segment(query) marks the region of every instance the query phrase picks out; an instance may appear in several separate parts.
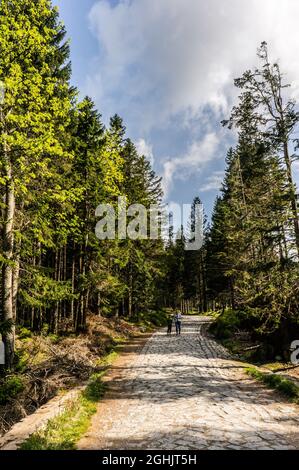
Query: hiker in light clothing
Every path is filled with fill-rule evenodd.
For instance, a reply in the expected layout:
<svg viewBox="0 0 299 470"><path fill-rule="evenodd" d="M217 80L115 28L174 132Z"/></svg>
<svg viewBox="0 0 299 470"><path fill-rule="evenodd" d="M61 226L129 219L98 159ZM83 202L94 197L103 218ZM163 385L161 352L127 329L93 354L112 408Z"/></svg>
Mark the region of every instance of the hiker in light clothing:
<svg viewBox="0 0 299 470"><path fill-rule="evenodd" d="M180 311L178 311L175 316L176 335L180 335L181 333L181 327L182 315Z"/></svg>

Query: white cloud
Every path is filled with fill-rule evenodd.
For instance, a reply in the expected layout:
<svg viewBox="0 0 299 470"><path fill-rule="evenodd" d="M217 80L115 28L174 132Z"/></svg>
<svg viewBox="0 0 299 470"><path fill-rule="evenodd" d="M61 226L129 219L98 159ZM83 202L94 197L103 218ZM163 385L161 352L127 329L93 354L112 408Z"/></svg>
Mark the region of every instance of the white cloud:
<svg viewBox="0 0 299 470"><path fill-rule="evenodd" d="M145 141L145 139L141 138L135 143L137 151L137 152L141 155L145 156L150 162L153 166L154 160L153 148L151 144Z"/></svg>
<svg viewBox="0 0 299 470"><path fill-rule="evenodd" d="M163 188L165 196L167 196L172 188L174 178L187 179L195 171L200 171L209 162L215 157L216 150L219 144L219 137L214 133L208 133L202 140L191 144L186 154L182 156L167 160L163 166L164 171L163 174Z"/></svg>
<svg viewBox="0 0 299 470"><path fill-rule="evenodd" d="M299 15L299 0L249 0L245 1L235 0L155 0L121 0L114 6L107 0L100 0L93 7L89 16L91 27L98 40L100 48L98 69L93 76L88 78L88 85L93 91L99 87L99 95L103 106L111 113L120 108L129 114L134 124L147 129L164 123L178 113L183 113L189 117L196 115L208 104L217 114L222 111L227 112L233 95L232 78L254 64L256 49L262 40L267 40L271 47L271 54L275 59L280 57L285 69L289 74L291 80L299 79L299 63L296 59L299 46L299 36L297 32L297 22Z"/></svg>
<svg viewBox="0 0 299 470"><path fill-rule="evenodd" d="M200 192L205 192L218 190L222 187L221 186L224 176L224 172L222 171L214 171L211 175L207 177L206 182L199 188Z"/></svg>
<svg viewBox="0 0 299 470"><path fill-rule="evenodd" d="M130 135L137 136L143 135L146 139L140 139L137 144L148 157L152 159L152 149L148 139L155 145L156 163L163 166L164 190L168 195L173 186L174 179L186 178L196 169L200 170L219 155L216 151L223 140L221 132L216 130L215 123L228 114L237 93L233 85L233 78L241 75L243 71L257 64L256 51L261 41L266 40L269 44L271 60L279 59L283 70L294 87L292 92L293 96L299 98L299 62L297 58L299 47L298 21L299 15L299 0L121 0L113 4L107 0L97 0L90 12L89 19L91 28L98 41L99 50L94 62L94 71L87 77L85 91L95 98L101 111L106 118L117 112L125 119ZM158 128L168 132L169 153L176 156L158 161L159 153L159 133L153 137ZM171 127L174 121L184 137L185 143L194 140L185 153L179 149L176 153L172 137L178 129ZM219 187L220 175L212 174L203 185L201 191L209 191ZM194 121L201 129L194 133ZM164 141L163 155L167 154Z"/></svg>

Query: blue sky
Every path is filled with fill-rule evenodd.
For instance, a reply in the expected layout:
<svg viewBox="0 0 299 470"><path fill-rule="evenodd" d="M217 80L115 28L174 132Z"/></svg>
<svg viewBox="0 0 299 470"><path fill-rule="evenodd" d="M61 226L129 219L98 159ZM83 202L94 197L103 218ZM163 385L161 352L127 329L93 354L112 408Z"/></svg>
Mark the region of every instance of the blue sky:
<svg viewBox="0 0 299 470"><path fill-rule="evenodd" d="M232 79L256 63L255 54L261 40L268 41L273 59L280 58L281 64L293 86L291 93L299 98L299 65L296 58L299 45L297 30L297 19L299 15L299 2L295 0L249 0L245 2L237 0L155 0L53 0L59 6L61 18L66 25L71 44L73 75L73 81L83 96L87 94L93 98L106 124L114 113L120 114L124 119L129 135L135 142L139 150L151 159L157 173L163 176L165 196L167 202L190 203L195 195L200 196L209 215L222 180L226 151L234 141L233 133L221 127L220 121L229 115L229 110L237 98Z"/></svg>

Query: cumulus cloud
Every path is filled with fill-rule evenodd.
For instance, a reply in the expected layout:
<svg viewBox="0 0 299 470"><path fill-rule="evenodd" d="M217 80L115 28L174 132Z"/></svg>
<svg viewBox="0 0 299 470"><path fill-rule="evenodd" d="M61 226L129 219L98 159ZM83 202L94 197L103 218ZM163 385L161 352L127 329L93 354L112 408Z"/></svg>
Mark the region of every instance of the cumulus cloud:
<svg viewBox="0 0 299 470"><path fill-rule="evenodd" d="M153 166L154 161L153 146L149 143L144 140L146 139L141 138L135 143L137 151L140 155L141 155L145 156L150 162Z"/></svg>
<svg viewBox="0 0 299 470"><path fill-rule="evenodd" d="M200 191L203 192L214 191L214 190L218 191L221 187L222 181L223 181L224 173L223 171L214 171L211 175L207 177L206 182L200 187Z"/></svg>
<svg viewBox="0 0 299 470"><path fill-rule="evenodd" d="M131 109L131 118L146 128L161 124L181 111L189 116L197 115L205 106L210 106L216 112L227 111L232 95L232 78L254 63L257 45L264 39L270 43L273 57L280 57L292 81L299 77L299 63L295 59L299 46L299 37L297 33L297 19L299 15L299 0L249 0L245 2L238 0L164 0L121 0L114 6L107 0L99 0L93 7L89 16L91 27L99 42L99 68L94 76L88 78L89 86L94 90L98 88L103 104L109 107L113 102L124 109Z"/></svg>
<svg viewBox="0 0 299 470"><path fill-rule="evenodd" d="M216 150L219 144L219 137L214 133L209 133L200 141L192 143L185 155L167 160L163 166L163 190L166 197L172 188L173 181L175 177L182 179L187 179L195 171L201 171L205 165L213 159L216 153Z"/></svg>
<svg viewBox="0 0 299 470"><path fill-rule="evenodd" d="M298 23L299 13L299 0L208 0L122 0L116 1L98 0L91 9L89 16L90 27L98 41L98 54L95 58L93 72L87 78L86 89L96 100L103 114L108 117L116 111L123 116L130 132L146 151L147 137L158 148L157 142L150 135L157 129L165 129L171 136L177 129L169 129L174 119L186 133L186 142L195 139L184 154L178 149L178 156L164 161L158 149L158 156L163 166L166 193L172 188L173 179L188 173L188 169L205 166L207 154L209 161L218 155L213 152L218 145L211 145L211 151L203 151L202 147L212 140L219 140L220 136L215 134L215 123L228 114L236 95L233 85L233 78L241 75L243 71L256 65L256 49L263 39L269 43L270 55L273 60L280 58L281 65L293 87L292 95L299 98L299 62L297 58L299 47ZM195 121L207 119L207 115L213 128L202 130L206 135L200 140L200 132L194 136L192 126ZM216 178L206 183L206 192L216 185Z"/></svg>

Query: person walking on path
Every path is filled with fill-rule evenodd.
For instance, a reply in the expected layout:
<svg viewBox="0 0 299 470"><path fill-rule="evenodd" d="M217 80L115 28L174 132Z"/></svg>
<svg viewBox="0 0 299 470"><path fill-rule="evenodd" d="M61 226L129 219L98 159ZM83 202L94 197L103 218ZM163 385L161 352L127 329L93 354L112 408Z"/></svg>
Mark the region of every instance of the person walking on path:
<svg viewBox="0 0 299 470"><path fill-rule="evenodd" d="M167 321L167 335L171 335L172 331L173 319L174 319L173 315L169 315Z"/></svg>
<svg viewBox="0 0 299 470"><path fill-rule="evenodd" d="M176 335L180 335L181 333L181 327L182 315L180 311L178 311L175 316Z"/></svg>

